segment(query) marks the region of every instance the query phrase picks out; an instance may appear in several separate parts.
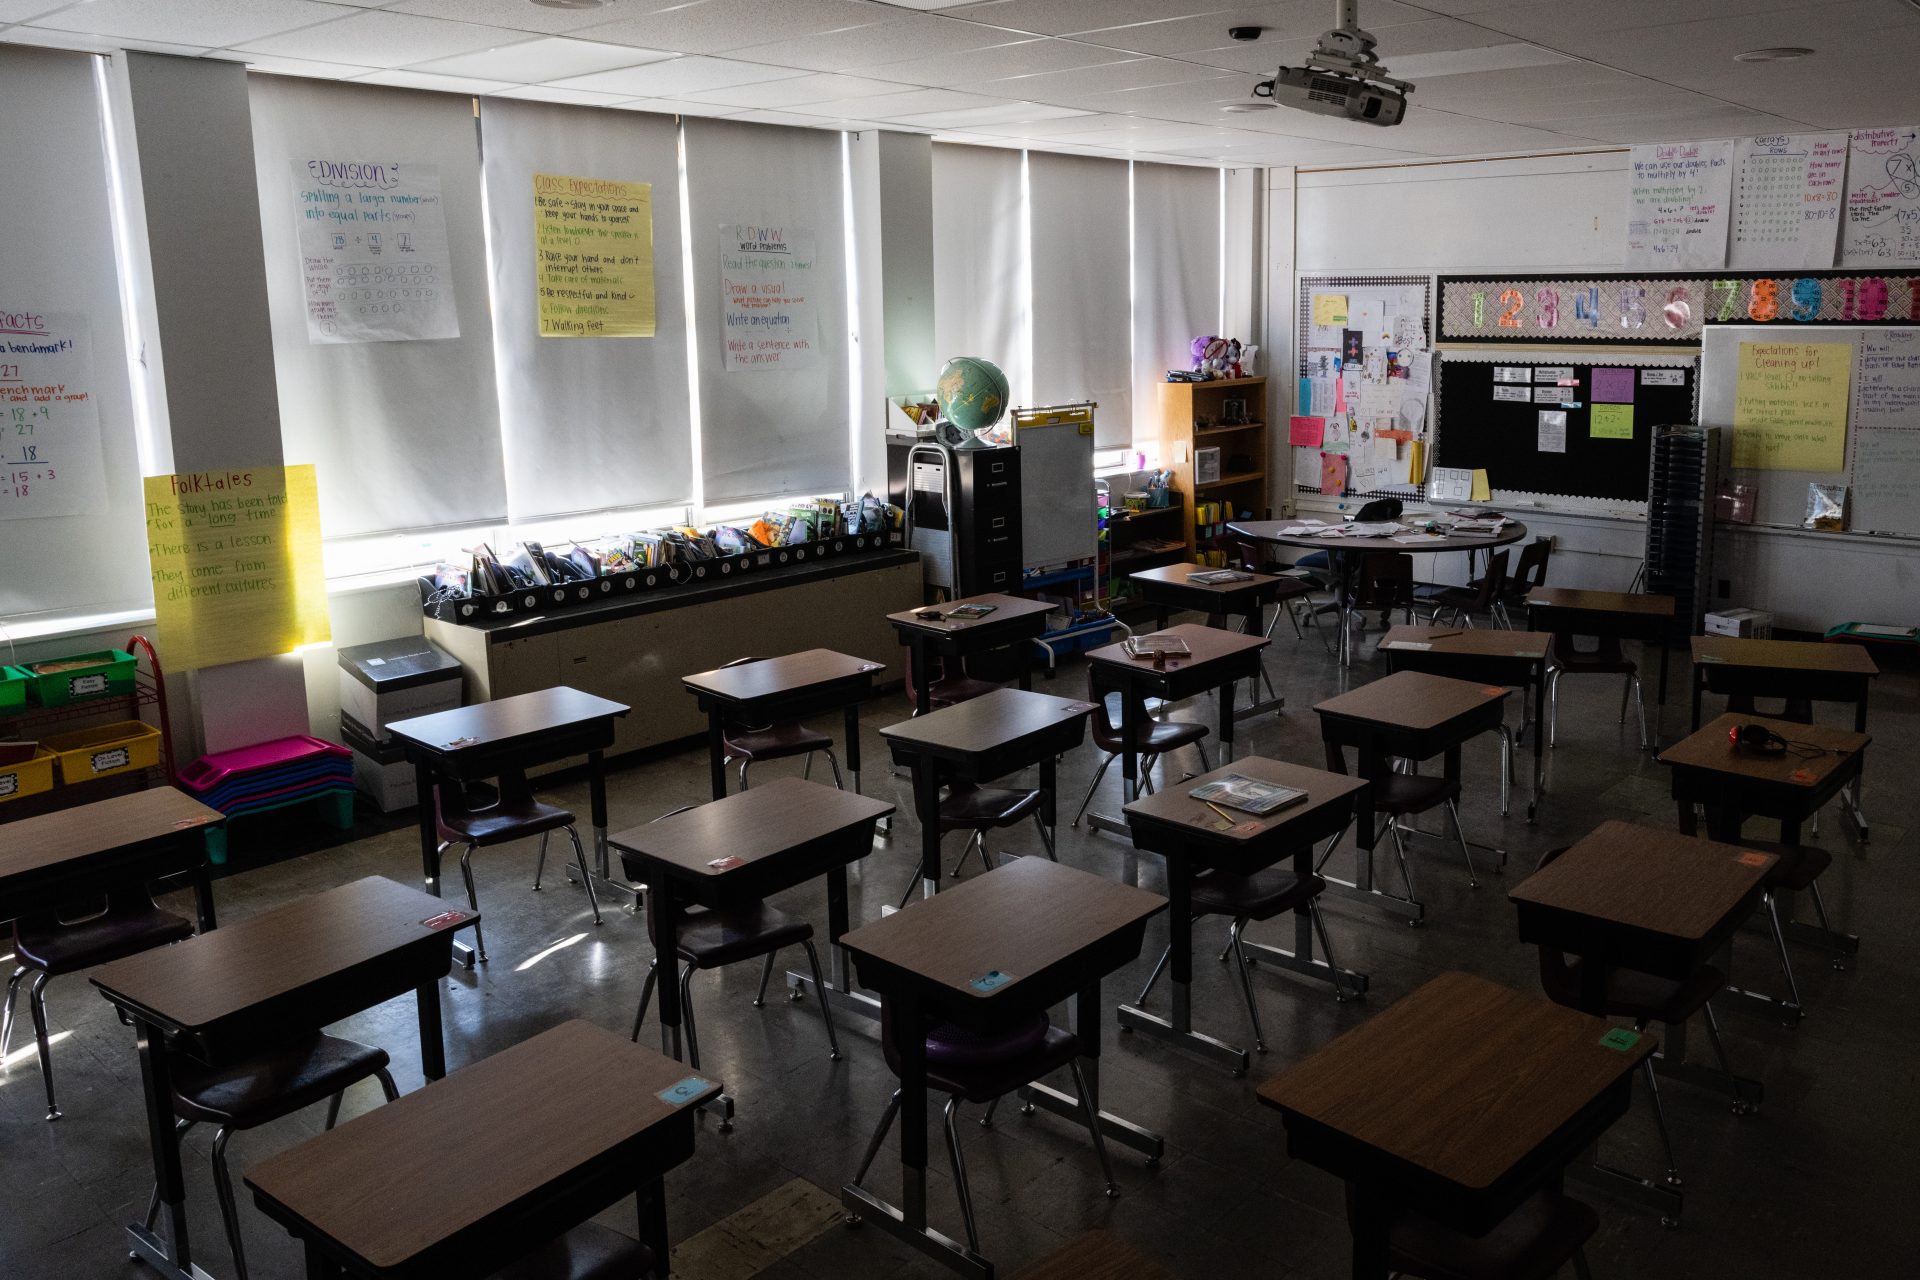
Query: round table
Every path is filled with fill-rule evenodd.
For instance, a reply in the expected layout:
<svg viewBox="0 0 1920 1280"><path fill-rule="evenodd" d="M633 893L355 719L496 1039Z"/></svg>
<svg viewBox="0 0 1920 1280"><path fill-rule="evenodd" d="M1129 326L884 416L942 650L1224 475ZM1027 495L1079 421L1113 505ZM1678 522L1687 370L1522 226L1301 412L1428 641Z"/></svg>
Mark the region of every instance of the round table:
<svg viewBox="0 0 1920 1280"><path fill-rule="evenodd" d="M1371 552L1420 554L1491 549L1521 541L1529 535L1526 525L1512 520L1497 535L1425 536L1416 541L1400 542L1393 536L1327 538L1311 535L1286 535L1284 530L1302 527L1302 520L1228 521L1228 529L1249 540L1327 552L1335 571L1333 575L1340 607L1341 629L1340 662L1347 666L1351 658L1347 624L1351 601L1351 570L1359 555Z"/></svg>

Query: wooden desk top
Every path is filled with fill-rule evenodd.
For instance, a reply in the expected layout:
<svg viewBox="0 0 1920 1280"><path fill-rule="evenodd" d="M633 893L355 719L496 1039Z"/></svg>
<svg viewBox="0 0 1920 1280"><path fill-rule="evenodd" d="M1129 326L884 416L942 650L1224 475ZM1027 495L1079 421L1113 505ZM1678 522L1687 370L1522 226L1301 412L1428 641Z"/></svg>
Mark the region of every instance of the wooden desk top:
<svg viewBox="0 0 1920 1280"><path fill-rule="evenodd" d="M0 884L13 877L170 837L180 830L224 821L224 815L170 786L154 788L17 820L0 827Z"/></svg>
<svg viewBox="0 0 1920 1280"><path fill-rule="evenodd" d="M947 601L940 605L885 614L886 621L898 628L944 635L1004 623L1051 612L1053 603L998 593L986 593ZM994 612L981 618L971 619L942 617L939 621L922 620L916 614L932 609L944 615L954 608L966 604L993 605Z"/></svg>
<svg viewBox="0 0 1920 1280"><path fill-rule="evenodd" d="M435 752L451 752L500 744L583 723L623 716L630 712L630 707L564 685L391 723L387 731Z"/></svg>
<svg viewBox="0 0 1920 1280"><path fill-rule="evenodd" d="M1189 623L1146 634L1179 636L1186 641L1191 651L1190 656L1166 659L1166 670L1186 670L1199 665L1266 647L1269 642L1264 636L1250 635ZM1154 666L1150 658L1137 659L1128 654L1120 641L1088 651L1086 660L1124 668L1139 665L1151 670Z"/></svg>
<svg viewBox="0 0 1920 1280"><path fill-rule="evenodd" d="M893 743L917 744L952 754L984 753L1032 734L1083 718L1094 710L1094 703L1015 689L1001 689L882 728L880 734Z"/></svg>
<svg viewBox="0 0 1920 1280"><path fill-rule="evenodd" d="M814 649L684 676L681 681L689 690L729 702L748 702L871 675L884 670L884 664L823 649Z"/></svg>
<svg viewBox="0 0 1920 1280"><path fill-rule="evenodd" d="M1519 883L1508 895L1511 901L1551 908L1678 939L1697 942L1715 932L1777 862L1776 856L1665 830L1610 819L1574 845L1552 863Z"/></svg>
<svg viewBox="0 0 1920 1280"><path fill-rule="evenodd" d="M148 951L94 970L91 980L115 1004L141 1011L168 1028L191 1033L438 933L474 922L480 917L442 899L382 877L370 876L219 928L176 945ZM456 918L431 928L423 922L447 916Z"/></svg>
<svg viewBox="0 0 1920 1280"><path fill-rule="evenodd" d="M1467 1189L1484 1190L1509 1172L1612 1084L1635 1069L1656 1045L1648 1034L1624 1051L1602 1044L1608 1022L1462 972L1441 975L1257 1088L1261 1102L1326 1127L1425 1173Z"/></svg>
<svg viewBox="0 0 1920 1280"><path fill-rule="evenodd" d="M782 778L621 832L609 840L616 849L668 863L696 877L719 877L812 842L894 813L895 805L793 777ZM739 860L719 869L709 863L730 858Z"/></svg>
<svg viewBox="0 0 1920 1280"><path fill-rule="evenodd" d="M1167 898L1039 857L1025 856L844 935L840 942L853 952L926 978L960 1001L985 1002L1168 907ZM973 986L973 980L996 971L1009 979L985 992Z"/></svg>
<svg viewBox="0 0 1920 1280"><path fill-rule="evenodd" d="M1332 805L1350 812L1354 794L1365 788L1365 780L1253 755L1185 782L1168 785L1125 806L1126 817L1188 827L1213 839L1240 844L1273 836ZM1230 825L1201 800L1193 799L1189 793L1205 783L1234 774L1305 790L1308 798L1264 817L1223 806L1236 820Z"/></svg>
<svg viewBox="0 0 1920 1280"><path fill-rule="evenodd" d="M1819 724L1811 725L1759 716L1730 713L1721 715L1659 754L1660 762L1683 768L1709 770L1739 778L1785 786L1816 787L1865 749L1872 740L1870 735ZM1810 744L1823 750L1811 755L1791 749L1780 755L1766 755L1737 749L1728 736L1734 725L1761 724L1793 742Z"/></svg>
<svg viewBox="0 0 1920 1280"><path fill-rule="evenodd" d="M1010 1280L1173 1280L1170 1272L1110 1232L1103 1230L1092 1230L1077 1236L1053 1252L1021 1269Z"/></svg>
<svg viewBox="0 0 1920 1280"><path fill-rule="evenodd" d="M1674 600L1668 596L1550 587L1540 587L1532 590L1527 597L1527 605L1593 612L1637 614L1670 618L1674 615Z"/></svg>
<svg viewBox="0 0 1920 1280"><path fill-rule="evenodd" d="M1421 672L1402 670L1317 704L1313 710L1321 714L1388 725L1414 731L1431 730L1484 706L1490 700L1505 698L1510 690Z"/></svg>
<svg viewBox="0 0 1920 1280"><path fill-rule="evenodd" d="M721 1092L719 1083L705 1080L685 1065L583 1021L568 1021L252 1166L244 1177L256 1196L380 1271L402 1268L428 1250L495 1215L506 1213L585 1166ZM667 1102L658 1095L689 1079L699 1081L680 1101Z"/></svg>
<svg viewBox="0 0 1920 1280"><path fill-rule="evenodd" d="M1245 579L1220 583L1191 582L1192 575L1220 572L1220 568L1190 563L1179 563L1133 572L1127 576L1133 581L1160 584L1226 596L1257 589L1281 580L1278 576L1250 572Z"/></svg>
<svg viewBox="0 0 1920 1280"><path fill-rule="evenodd" d="M1288 536L1282 531L1302 526L1298 519L1273 521L1229 521L1228 528L1255 541L1331 552L1335 554L1380 552L1418 554L1475 550L1509 545L1528 537L1527 526L1511 520L1498 534L1425 536L1405 543L1396 542L1392 536L1368 537L1351 536L1323 537L1312 534Z"/></svg>
<svg viewBox="0 0 1920 1280"><path fill-rule="evenodd" d="M1552 641L1551 632L1510 631L1493 628L1473 629L1419 625L1398 625L1391 628L1379 643L1378 648L1385 650L1408 650L1438 654L1496 658L1510 657L1535 662L1546 662Z"/></svg>
<svg viewBox="0 0 1920 1280"><path fill-rule="evenodd" d="M1723 665L1762 669L1877 676L1879 669L1867 649L1860 645L1731 637L1718 635L1696 635L1690 641L1692 661L1696 664Z"/></svg>

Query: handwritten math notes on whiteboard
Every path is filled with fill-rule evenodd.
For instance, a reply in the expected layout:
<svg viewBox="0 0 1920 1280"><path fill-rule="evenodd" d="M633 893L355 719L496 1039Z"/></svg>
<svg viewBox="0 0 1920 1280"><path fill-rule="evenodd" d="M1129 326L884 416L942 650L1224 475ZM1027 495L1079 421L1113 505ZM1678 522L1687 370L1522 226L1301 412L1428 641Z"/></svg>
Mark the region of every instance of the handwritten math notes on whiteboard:
<svg viewBox="0 0 1920 1280"><path fill-rule="evenodd" d="M1920 127L1858 129L1851 133L1844 228L1842 234L1842 262L1846 265L1870 266L1920 263Z"/></svg>
<svg viewBox="0 0 1920 1280"><path fill-rule="evenodd" d="M1738 172L1729 265L1735 269L1828 268L1833 267L1844 198L1848 135L1844 132L1759 136L1738 141Z"/></svg>
<svg viewBox="0 0 1920 1280"><path fill-rule="evenodd" d="M1730 141L1667 143L1632 147L1626 262L1628 269L1722 268L1726 265L1734 144Z"/></svg>
<svg viewBox="0 0 1920 1280"><path fill-rule="evenodd" d="M93 398L93 372L90 323L84 314L41 311L0 299L0 519L65 516L95 513L105 506L106 490L98 408Z"/></svg>
<svg viewBox="0 0 1920 1280"><path fill-rule="evenodd" d="M455 338L459 333L439 172L435 165L345 158L311 158L292 162L309 342L321 344Z"/></svg>

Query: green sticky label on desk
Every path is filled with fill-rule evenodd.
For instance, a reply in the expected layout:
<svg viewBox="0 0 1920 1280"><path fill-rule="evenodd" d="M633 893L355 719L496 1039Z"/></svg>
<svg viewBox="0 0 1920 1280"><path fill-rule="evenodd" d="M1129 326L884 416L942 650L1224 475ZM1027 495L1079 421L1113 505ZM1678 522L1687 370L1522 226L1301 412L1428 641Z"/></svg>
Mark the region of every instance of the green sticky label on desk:
<svg viewBox="0 0 1920 1280"><path fill-rule="evenodd" d="M1612 1028L1600 1038L1600 1043L1604 1046L1617 1051L1625 1052L1635 1047L1641 1038L1640 1033L1624 1028Z"/></svg>
<svg viewBox="0 0 1920 1280"><path fill-rule="evenodd" d="M970 980L970 986L983 993L989 993L1012 981L1012 976L996 969Z"/></svg>
<svg viewBox="0 0 1920 1280"><path fill-rule="evenodd" d="M697 1076L690 1076L666 1089L659 1091L656 1096L662 1101L677 1106L693 1100L712 1087L711 1082Z"/></svg>

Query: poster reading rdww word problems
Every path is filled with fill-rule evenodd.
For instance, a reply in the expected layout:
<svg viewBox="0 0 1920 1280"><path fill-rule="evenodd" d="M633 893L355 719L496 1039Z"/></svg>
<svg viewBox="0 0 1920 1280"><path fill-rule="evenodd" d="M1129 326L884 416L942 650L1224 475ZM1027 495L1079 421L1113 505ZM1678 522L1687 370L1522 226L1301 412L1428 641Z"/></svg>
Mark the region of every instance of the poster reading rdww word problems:
<svg viewBox="0 0 1920 1280"><path fill-rule="evenodd" d="M657 332L650 183L535 173L534 178L534 222L539 333L543 337L652 337Z"/></svg>
<svg viewBox="0 0 1920 1280"><path fill-rule="evenodd" d="M347 158L313 158L292 161L309 342L319 344L453 338L459 335L438 166Z"/></svg>
<svg viewBox="0 0 1920 1280"><path fill-rule="evenodd" d="M92 397L91 327L85 314L45 312L0 301L0 518L65 516L100 511L105 503L104 464L97 407Z"/></svg>
<svg viewBox="0 0 1920 1280"><path fill-rule="evenodd" d="M818 358L817 305L814 293L814 233L803 229L721 223L721 313L724 368L731 370L791 370L811 367Z"/></svg>

